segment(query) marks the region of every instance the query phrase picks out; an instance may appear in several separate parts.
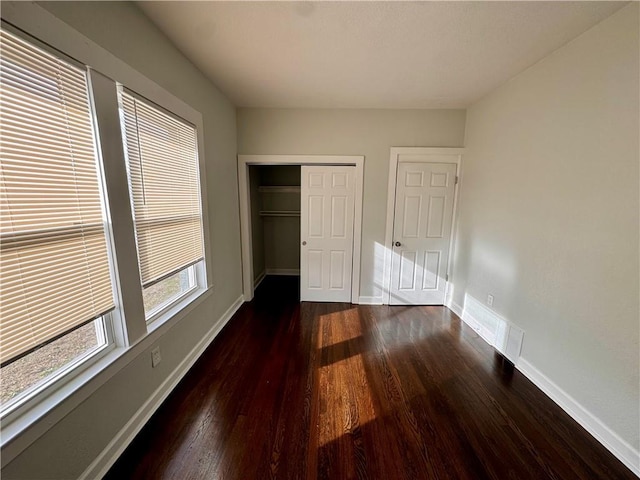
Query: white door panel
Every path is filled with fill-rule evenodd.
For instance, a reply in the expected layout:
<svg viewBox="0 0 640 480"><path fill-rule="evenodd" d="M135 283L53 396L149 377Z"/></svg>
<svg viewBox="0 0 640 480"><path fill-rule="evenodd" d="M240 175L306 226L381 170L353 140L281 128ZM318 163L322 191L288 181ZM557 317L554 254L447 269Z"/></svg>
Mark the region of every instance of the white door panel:
<svg viewBox="0 0 640 480"><path fill-rule="evenodd" d="M443 163L417 163L399 162L397 172L390 296L390 304L444 304L446 281L445 279L449 252L453 210L456 169L455 164Z"/></svg>
<svg viewBox="0 0 640 480"><path fill-rule="evenodd" d="M355 167L343 166L302 166L301 193L301 287L300 298L304 301L351 302L351 288L353 253L353 235L355 192Z"/></svg>

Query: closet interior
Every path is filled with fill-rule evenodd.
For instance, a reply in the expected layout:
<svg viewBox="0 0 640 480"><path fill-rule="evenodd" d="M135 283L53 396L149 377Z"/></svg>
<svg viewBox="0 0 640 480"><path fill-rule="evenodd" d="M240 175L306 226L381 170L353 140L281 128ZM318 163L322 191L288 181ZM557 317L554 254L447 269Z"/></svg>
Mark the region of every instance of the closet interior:
<svg viewBox="0 0 640 480"><path fill-rule="evenodd" d="M273 166L255 165L249 167L249 174L251 209L251 224L254 282L255 286L267 275L299 275L300 269L300 198L301 169L300 165Z"/></svg>

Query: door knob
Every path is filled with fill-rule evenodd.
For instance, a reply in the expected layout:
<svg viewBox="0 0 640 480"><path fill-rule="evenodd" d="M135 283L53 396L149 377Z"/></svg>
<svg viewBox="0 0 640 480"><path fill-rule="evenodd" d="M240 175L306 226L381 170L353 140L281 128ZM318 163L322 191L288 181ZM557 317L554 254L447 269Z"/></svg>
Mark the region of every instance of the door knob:
<svg viewBox="0 0 640 480"><path fill-rule="evenodd" d="M397 241L396 240L395 245L396 247L400 247L402 246L401 242Z"/></svg>
<svg viewBox="0 0 640 480"><path fill-rule="evenodd" d="M306 246L307 242L305 241L303 241L302 244L304 246Z"/></svg>

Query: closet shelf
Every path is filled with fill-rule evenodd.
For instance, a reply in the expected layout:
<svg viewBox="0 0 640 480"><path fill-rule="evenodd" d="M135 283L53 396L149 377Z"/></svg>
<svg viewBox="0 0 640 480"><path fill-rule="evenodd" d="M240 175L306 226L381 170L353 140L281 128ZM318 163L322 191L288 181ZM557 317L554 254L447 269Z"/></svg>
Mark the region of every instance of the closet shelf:
<svg viewBox="0 0 640 480"><path fill-rule="evenodd" d="M295 193L300 194L301 190L300 186L259 186L257 190L261 193Z"/></svg>
<svg viewBox="0 0 640 480"><path fill-rule="evenodd" d="M260 211L259 214L260 216L275 217L299 217L300 215L300 211L277 210L273 211Z"/></svg>

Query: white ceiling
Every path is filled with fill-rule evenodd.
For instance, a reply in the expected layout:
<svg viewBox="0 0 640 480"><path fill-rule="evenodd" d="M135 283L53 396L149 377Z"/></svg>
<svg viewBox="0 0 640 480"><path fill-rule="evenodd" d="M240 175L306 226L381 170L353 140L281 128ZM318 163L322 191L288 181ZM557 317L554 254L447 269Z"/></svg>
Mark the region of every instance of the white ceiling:
<svg viewBox="0 0 640 480"><path fill-rule="evenodd" d="M237 106L249 107L372 108L464 108L622 7L626 2L256 2L152 2L137 2L145 13L201 71L205 73Z"/></svg>

